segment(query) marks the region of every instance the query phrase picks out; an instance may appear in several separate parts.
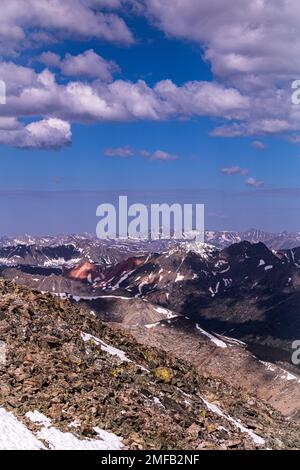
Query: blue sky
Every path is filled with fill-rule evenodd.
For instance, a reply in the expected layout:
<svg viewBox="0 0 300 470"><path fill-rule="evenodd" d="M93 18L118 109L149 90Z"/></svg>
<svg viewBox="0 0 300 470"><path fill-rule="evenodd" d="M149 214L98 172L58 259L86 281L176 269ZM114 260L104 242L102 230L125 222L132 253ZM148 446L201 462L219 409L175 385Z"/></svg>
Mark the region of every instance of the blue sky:
<svg viewBox="0 0 300 470"><path fill-rule="evenodd" d="M235 30L249 20L247 31L253 14L258 25L270 41L278 31L278 24L285 21L287 29L293 20L288 13L273 11L274 29L265 26L266 10L245 12L234 9L235 15L215 20L209 6L204 12L194 0L186 0L183 14L184 1L178 1L176 17L170 17L169 0L131 1L115 0L113 12L104 6L105 1L74 0L72 9L92 23L80 29L69 10L67 25L57 25L48 0L30 1L36 12L30 19L20 13L24 4L21 0L11 0L16 7L15 14L4 16L1 21L22 31L24 38L0 36L0 79L7 84L7 102L0 106L0 186L1 234L12 235L27 233L36 234L95 231L97 221L95 216L97 204L115 201L118 194L128 194L132 202L194 202L206 204L206 229L240 230L252 227L275 231L286 230L299 230L300 119L298 110L290 104L290 83L300 75L284 61L278 71L266 66L270 53L259 39L243 44L247 40ZM216 22L198 37L203 15L207 23ZM223 62L222 33L226 44L227 63ZM107 19L113 13L122 26ZM65 8L68 2L57 1L58 8ZM275 43L272 57L281 52ZM69 84L75 84L75 91L70 92ZM44 16L39 15L44 5Z"/></svg>

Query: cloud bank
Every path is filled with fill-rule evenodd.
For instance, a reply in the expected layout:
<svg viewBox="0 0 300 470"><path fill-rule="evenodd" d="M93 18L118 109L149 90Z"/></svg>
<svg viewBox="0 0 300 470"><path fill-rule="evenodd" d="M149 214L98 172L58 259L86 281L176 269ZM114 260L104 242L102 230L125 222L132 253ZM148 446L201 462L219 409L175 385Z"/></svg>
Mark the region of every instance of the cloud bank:
<svg viewBox="0 0 300 470"><path fill-rule="evenodd" d="M38 123L65 122L68 129L62 142L69 141L71 123L95 123L110 121L189 119L207 117L217 123L211 132L212 137L254 136L298 133L300 129L300 106L291 105L291 84L298 76L300 68L300 3L296 0L227 0L225 10L223 0L211 0L207 3L194 0L2 0L0 22L0 49L2 56L0 64L0 79L5 81L7 89L6 105L0 105L0 124L17 120L19 137L4 137L5 127L0 127L1 143L14 146L24 135L24 146L30 140L32 147L41 148L37 140L27 137ZM119 70L117 63L103 57L87 46L85 51L77 55L67 54L62 58L50 49L53 44L69 40L88 42L93 39L134 47L136 39L124 19L134 15L141 15L147 18L152 27L162 30L166 36L192 42L198 46L204 60L210 64L213 75L212 81L189 81L180 86L167 78L150 87L142 78L134 82L114 77ZM46 67L43 71L34 67L34 59L27 67L20 59L24 50L44 47L47 52L36 58ZM53 145L57 146L60 140L52 126L42 148L52 147L50 134L54 135ZM22 124L24 118L33 120L31 124Z"/></svg>

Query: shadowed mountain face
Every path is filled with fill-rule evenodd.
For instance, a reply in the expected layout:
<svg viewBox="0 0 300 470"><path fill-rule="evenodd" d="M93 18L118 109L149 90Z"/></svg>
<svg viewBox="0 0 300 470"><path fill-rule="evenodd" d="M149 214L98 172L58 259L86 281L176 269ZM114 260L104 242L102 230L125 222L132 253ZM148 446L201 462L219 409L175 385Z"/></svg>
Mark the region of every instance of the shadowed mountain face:
<svg viewBox="0 0 300 470"><path fill-rule="evenodd" d="M6 246L0 249L2 276L39 290L72 296L78 300L82 298L100 313L103 309L103 295L140 298L188 317L208 329L246 341L264 359L271 360L272 356L289 362L292 341L300 337L300 318L298 314L300 305L300 248L272 251L263 243L240 242L219 250L210 245L184 242L173 244L159 253L145 253L145 243L104 241L99 251L96 242L92 239L79 238L72 243L57 245L51 244Z"/></svg>
<svg viewBox="0 0 300 470"><path fill-rule="evenodd" d="M221 334L229 335L248 342L255 350L255 346L266 346L264 359L272 360L272 356L288 361L292 355L291 345L294 340L300 337L300 318L298 313L300 306L300 275L299 266L300 250L296 249L272 253L262 242L254 245L247 242L243 242L219 251L204 248L201 253L187 252L181 247L162 254L154 254L141 261L140 265L133 270L129 259L127 268L123 263L121 272L112 278L109 276L93 285L106 291L125 291L126 295L145 298L152 303L160 305L187 317L209 329Z"/></svg>

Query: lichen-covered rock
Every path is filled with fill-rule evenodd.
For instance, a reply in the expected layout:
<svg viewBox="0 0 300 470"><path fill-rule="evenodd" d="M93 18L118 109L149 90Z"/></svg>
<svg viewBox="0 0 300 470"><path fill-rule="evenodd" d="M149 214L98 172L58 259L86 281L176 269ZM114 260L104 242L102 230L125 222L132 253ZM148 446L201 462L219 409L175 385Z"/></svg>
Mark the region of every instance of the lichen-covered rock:
<svg viewBox="0 0 300 470"><path fill-rule="evenodd" d="M164 367L159 367L155 369L154 368L153 374L155 378L163 382L167 383L171 382L171 380L173 376L172 370L170 368Z"/></svg>

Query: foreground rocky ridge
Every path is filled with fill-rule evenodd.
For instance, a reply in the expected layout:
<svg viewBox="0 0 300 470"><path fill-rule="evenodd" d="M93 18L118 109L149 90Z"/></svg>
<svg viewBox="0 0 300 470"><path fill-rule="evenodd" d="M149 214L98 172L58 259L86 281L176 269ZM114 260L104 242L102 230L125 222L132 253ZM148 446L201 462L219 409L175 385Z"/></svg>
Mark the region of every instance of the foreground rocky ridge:
<svg viewBox="0 0 300 470"><path fill-rule="evenodd" d="M300 448L299 428L268 405L219 380L200 374L193 369L190 364L155 348L139 344L133 337L100 321L67 301L55 298L51 295L27 290L9 282L0 280L0 339L6 358L2 355L0 371L0 406L13 414L36 434L42 425L29 419L28 412L39 411L52 421L52 425L64 432L71 432L80 439L95 439L95 426L121 437L124 448L137 449L215 449Z"/></svg>

